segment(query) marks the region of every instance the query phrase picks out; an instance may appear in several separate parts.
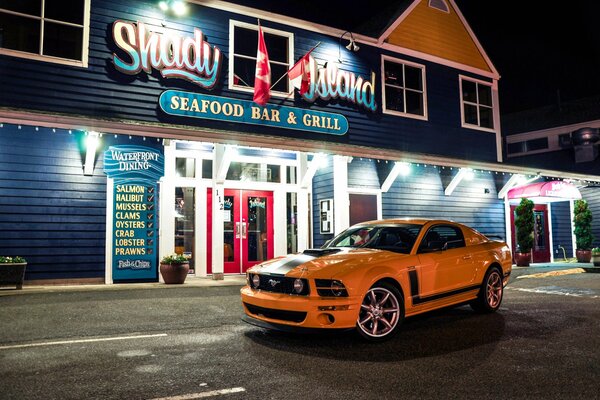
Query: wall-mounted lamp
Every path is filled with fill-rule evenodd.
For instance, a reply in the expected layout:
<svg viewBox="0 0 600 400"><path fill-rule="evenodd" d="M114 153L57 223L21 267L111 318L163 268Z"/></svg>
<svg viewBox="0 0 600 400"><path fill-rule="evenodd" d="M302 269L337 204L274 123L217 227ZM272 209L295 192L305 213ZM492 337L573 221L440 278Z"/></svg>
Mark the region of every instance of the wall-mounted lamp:
<svg viewBox="0 0 600 400"><path fill-rule="evenodd" d="M158 4L159 8L164 12L171 10L175 15L180 16L184 15L187 11L187 6L185 1L179 0L161 0Z"/></svg>
<svg viewBox="0 0 600 400"><path fill-rule="evenodd" d="M84 175L93 175L93 171L95 162L95 155L100 141L98 132L89 132L87 136L86 143L86 154L84 168Z"/></svg>
<svg viewBox="0 0 600 400"><path fill-rule="evenodd" d="M346 34L350 35L349 43L345 47L346 49L350 51L357 52L360 48L361 47L357 45L352 33L353 32L347 31L340 36L338 47L338 62L341 63L343 62L341 56L341 44L342 40Z"/></svg>

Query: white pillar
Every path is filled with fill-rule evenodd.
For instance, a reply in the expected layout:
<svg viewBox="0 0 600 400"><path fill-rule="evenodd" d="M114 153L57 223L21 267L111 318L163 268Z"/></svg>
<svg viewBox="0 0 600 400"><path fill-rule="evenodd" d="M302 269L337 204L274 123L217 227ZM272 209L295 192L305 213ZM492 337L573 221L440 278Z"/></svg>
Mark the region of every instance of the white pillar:
<svg viewBox="0 0 600 400"><path fill-rule="evenodd" d="M298 185L297 206L297 222L298 252L301 252L313 246L309 241L310 228L309 217L309 190L312 186L312 179L308 180L304 178L308 170L308 161L306 153L298 153L297 178Z"/></svg>
<svg viewBox="0 0 600 400"><path fill-rule="evenodd" d="M505 196L504 201L505 222L506 242L509 247L513 255L515 253L516 249L512 248L512 234L511 217L511 213L510 204L507 196Z"/></svg>
<svg viewBox="0 0 600 400"><path fill-rule="evenodd" d="M113 223L114 203L113 199L114 195L114 178L107 178L107 182L106 186L107 190L106 196L106 230L105 253L105 284L113 284L112 269L113 234Z"/></svg>
<svg viewBox="0 0 600 400"><path fill-rule="evenodd" d="M175 156L174 152L175 148L174 144L166 143L164 148L165 160L165 175L159 182L159 200L160 204L159 233L159 260L165 256L174 253L175 224L174 219L175 187L173 183L173 178L175 175ZM161 274L158 281L163 282Z"/></svg>
<svg viewBox="0 0 600 400"><path fill-rule="evenodd" d="M337 235L349 227L349 205L348 182L348 156L333 155L333 168L334 202L334 234Z"/></svg>
<svg viewBox="0 0 600 400"><path fill-rule="evenodd" d="M574 214L574 200L570 200L569 202L570 206L570 218L572 237L572 257L576 257L576 243L575 228L573 220Z"/></svg>
<svg viewBox="0 0 600 400"><path fill-rule="evenodd" d="M224 227L223 215L224 205L224 177L227 172L219 174L225 151L224 145L215 143L214 152L212 203L212 278L218 280L223 278L224 268L224 256L223 249Z"/></svg>
<svg viewBox="0 0 600 400"><path fill-rule="evenodd" d="M286 203L286 192L283 190L275 190L273 193L273 217L274 239L274 257L287 255L287 226Z"/></svg>

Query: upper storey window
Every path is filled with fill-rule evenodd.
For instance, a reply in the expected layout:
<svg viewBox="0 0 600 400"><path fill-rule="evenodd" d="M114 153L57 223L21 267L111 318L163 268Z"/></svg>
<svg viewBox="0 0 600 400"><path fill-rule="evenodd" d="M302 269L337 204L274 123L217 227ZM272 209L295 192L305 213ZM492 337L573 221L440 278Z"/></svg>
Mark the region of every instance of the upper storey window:
<svg viewBox="0 0 600 400"><path fill-rule="evenodd" d="M429 0L429 7L437 9L444 12L449 13L449 9L448 5L445 0Z"/></svg>
<svg viewBox="0 0 600 400"><path fill-rule="evenodd" d="M492 84L481 81L475 80L460 76L461 102L461 110L463 127L492 131L494 130L493 108L494 109L492 94Z"/></svg>
<svg viewBox="0 0 600 400"><path fill-rule="evenodd" d="M0 0L0 54L4 54L21 57L73 65L86 66L87 62L87 46L89 31L89 10L90 0Z"/></svg>
<svg viewBox="0 0 600 400"><path fill-rule="evenodd" d="M253 92L256 67L258 42L258 25L254 25L235 21L230 21L230 51L229 88L242 91ZM272 84L271 95L285 97L289 96L291 89L288 77L284 76L293 63L293 33L271 29L263 26L262 29L268 54L271 71L271 80Z"/></svg>
<svg viewBox="0 0 600 400"><path fill-rule="evenodd" d="M382 64L382 76L384 77L383 92L384 99L383 104L383 112L389 114L421 119L427 119L426 93L425 84L425 66L405 61L384 56Z"/></svg>

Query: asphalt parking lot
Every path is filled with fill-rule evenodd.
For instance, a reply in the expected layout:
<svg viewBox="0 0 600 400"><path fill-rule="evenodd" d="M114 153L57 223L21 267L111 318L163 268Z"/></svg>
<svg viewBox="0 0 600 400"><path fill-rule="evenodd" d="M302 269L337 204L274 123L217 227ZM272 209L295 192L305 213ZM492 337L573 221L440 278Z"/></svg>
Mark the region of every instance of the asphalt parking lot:
<svg viewBox="0 0 600 400"><path fill-rule="evenodd" d="M477 315L467 306L443 310L409 319L404 324L400 333L390 341L378 344L365 343L353 334L329 335L295 335L266 331L244 324L240 319L239 285L223 286L151 287L135 289L75 290L0 291L0 399L42 398L47 399L182 399L205 398L242 399L275 399L502 398L569 398L598 399L600 391L600 274L584 273L576 268L515 270L499 312L491 315Z"/></svg>

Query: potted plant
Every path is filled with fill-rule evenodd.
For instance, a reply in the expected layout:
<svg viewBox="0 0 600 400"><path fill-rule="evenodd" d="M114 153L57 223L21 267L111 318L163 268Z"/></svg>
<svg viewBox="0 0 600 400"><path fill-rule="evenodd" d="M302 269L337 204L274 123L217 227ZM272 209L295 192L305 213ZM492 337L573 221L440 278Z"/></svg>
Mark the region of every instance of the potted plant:
<svg viewBox="0 0 600 400"><path fill-rule="evenodd" d="M529 266L531 258L531 251L534 241L534 214L533 210L534 206L534 202L526 198L522 198L520 204L515 209L516 216L515 219L516 235L517 251L515 255L516 266Z"/></svg>
<svg viewBox="0 0 600 400"><path fill-rule="evenodd" d="M187 276L189 269L189 262L188 258L181 254L174 253L166 256L161 259L160 266L160 272L163 279L166 284L183 284Z"/></svg>
<svg viewBox="0 0 600 400"><path fill-rule="evenodd" d="M17 256L14 257L0 256L0 286L9 285L15 285L17 289L22 289L27 262L24 258Z"/></svg>
<svg viewBox="0 0 600 400"><path fill-rule="evenodd" d="M587 201L583 200L575 200L574 205L574 215L573 219L574 227L574 232L576 239L576 256L578 262L589 263L592 255L591 251L593 239L594 239L592 232L592 214L588 207Z"/></svg>
<svg viewBox="0 0 600 400"><path fill-rule="evenodd" d="M600 267L600 247L596 247L591 250L591 260L595 267Z"/></svg>

